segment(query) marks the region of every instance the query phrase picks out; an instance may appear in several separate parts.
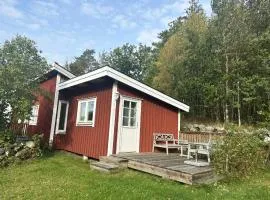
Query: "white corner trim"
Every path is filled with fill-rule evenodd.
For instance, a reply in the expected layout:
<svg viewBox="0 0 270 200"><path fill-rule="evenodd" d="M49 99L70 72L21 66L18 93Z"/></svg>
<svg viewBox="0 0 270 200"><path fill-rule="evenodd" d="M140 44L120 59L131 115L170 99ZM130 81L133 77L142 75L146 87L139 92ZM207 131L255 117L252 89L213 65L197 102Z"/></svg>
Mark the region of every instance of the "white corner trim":
<svg viewBox="0 0 270 200"><path fill-rule="evenodd" d="M58 105L59 91L59 85L61 78L59 74L57 74L56 81L56 85L54 98L53 111L51 123L50 135L49 140L49 146L52 147L53 143L55 128L56 123L57 109Z"/></svg>
<svg viewBox="0 0 270 200"><path fill-rule="evenodd" d="M117 92L118 85L117 81L114 81L112 88L111 106L110 117L109 131L108 140L107 156L111 155L113 153L113 149L114 133L115 122L116 110L116 104L118 97L118 90Z"/></svg>
<svg viewBox="0 0 270 200"><path fill-rule="evenodd" d="M182 139L180 137L181 121L181 112L179 108L178 113L178 140Z"/></svg>
<svg viewBox="0 0 270 200"><path fill-rule="evenodd" d="M109 67L104 67L99 69L77 77L59 84L59 90L67 88L76 85L89 81L103 77L107 76L112 78L117 81L123 83L140 91L151 96L156 98L173 106L184 111L189 112L189 106L166 95L146 85L119 72Z"/></svg>

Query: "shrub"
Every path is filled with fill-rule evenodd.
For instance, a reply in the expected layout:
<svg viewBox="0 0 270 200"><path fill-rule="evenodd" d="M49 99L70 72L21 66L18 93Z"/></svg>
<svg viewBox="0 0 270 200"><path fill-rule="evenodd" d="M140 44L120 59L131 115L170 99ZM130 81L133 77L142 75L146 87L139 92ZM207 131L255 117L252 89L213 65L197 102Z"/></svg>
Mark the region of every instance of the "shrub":
<svg viewBox="0 0 270 200"><path fill-rule="evenodd" d="M0 145L4 143L11 143L11 144L15 142L16 138L15 134L11 131L9 130L5 130L1 132L0 133Z"/></svg>
<svg viewBox="0 0 270 200"><path fill-rule="evenodd" d="M264 159L263 156L264 154L262 146L262 142L257 136L253 134L241 133L231 133L225 136L221 142L217 143L213 149L213 165L215 169L218 174L222 174L228 177L236 178L240 178L248 176L257 171L257 169L263 167L264 163Z"/></svg>
<svg viewBox="0 0 270 200"><path fill-rule="evenodd" d="M12 164L16 164L19 163L24 160L35 158L42 156L41 143L42 135L34 134L30 140L31 141L17 140L17 142L15 138L13 133L11 132L6 131L5 133L1 135L0 146L0 167L5 167Z"/></svg>

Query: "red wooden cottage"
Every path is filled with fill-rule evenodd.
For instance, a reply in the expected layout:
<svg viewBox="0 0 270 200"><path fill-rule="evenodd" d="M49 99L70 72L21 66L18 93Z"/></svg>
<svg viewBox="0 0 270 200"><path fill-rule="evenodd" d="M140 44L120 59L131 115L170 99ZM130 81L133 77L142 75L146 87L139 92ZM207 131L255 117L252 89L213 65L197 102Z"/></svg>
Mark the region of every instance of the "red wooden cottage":
<svg viewBox="0 0 270 200"><path fill-rule="evenodd" d="M109 67L104 67L89 73L76 77L62 67L55 65L55 68L47 74L47 79L41 83L41 87L46 90L50 91L53 97L51 101L45 100L41 97L38 97L38 101L33 108L33 116L30 122L30 129L44 133L45 138L49 138L49 142L57 149L65 150L97 159L101 156L109 155L121 152L148 152L152 151L153 137L153 133L158 132L173 133L176 139L178 137L180 122L180 113L183 111L188 112L190 107L154 89L131 78Z"/></svg>

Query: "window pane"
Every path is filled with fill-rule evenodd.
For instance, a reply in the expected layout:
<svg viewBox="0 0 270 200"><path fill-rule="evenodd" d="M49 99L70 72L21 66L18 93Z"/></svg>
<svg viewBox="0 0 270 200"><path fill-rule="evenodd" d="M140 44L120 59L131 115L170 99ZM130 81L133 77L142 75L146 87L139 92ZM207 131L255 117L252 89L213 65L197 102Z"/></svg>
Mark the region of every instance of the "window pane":
<svg viewBox="0 0 270 200"><path fill-rule="evenodd" d="M129 108L130 104L130 102L125 100L124 101L124 107Z"/></svg>
<svg viewBox="0 0 270 200"><path fill-rule="evenodd" d="M87 115L87 121L92 121L93 119L93 115L94 105L94 101L90 101L92 102L88 102Z"/></svg>
<svg viewBox="0 0 270 200"><path fill-rule="evenodd" d="M135 109L131 109L131 113L130 117L136 117L136 110Z"/></svg>
<svg viewBox="0 0 270 200"><path fill-rule="evenodd" d="M123 110L123 116L128 117L129 117L129 109L124 107Z"/></svg>
<svg viewBox="0 0 270 200"><path fill-rule="evenodd" d="M136 118L130 118L130 125L131 127L135 127L136 125Z"/></svg>
<svg viewBox="0 0 270 200"><path fill-rule="evenodd" d="M79 120L81 121L85 121L86 119L85 118L86 106L86 102L81 102L80 107L80 116Z"/></svg>
<svg viewBox="0 0 270 200"><path fill-rule="evenodd" d="M59 122L58 130L64 130L65 128L65 124L66 114L67 104L65 103L61 103L60 113Z"/></svg>
<svg viewBox="0 0 270 200"><path fill-rule="evenodd" d="M124 126L128 126L129 124L128 125L129 119L130 118L124 117L123 116L123 121L122 125Z"/></svg>
<svg viewBox="0 0 270 200"><path fill-rule="evenodd" d="M136 108L136 104L138 103L134 102L131 102L131 108Z"/></svg>

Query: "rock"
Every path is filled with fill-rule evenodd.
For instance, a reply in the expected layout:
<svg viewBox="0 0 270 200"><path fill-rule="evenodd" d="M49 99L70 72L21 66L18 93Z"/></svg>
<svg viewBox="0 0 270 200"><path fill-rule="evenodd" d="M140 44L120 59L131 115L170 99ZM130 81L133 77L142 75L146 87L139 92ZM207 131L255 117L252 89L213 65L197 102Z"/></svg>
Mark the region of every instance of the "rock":
<svg viewBox="0 0 270 200"><path fill-rule="evenodd" d="M201 131L205 131L206 126L201 124L202 125L198 125L199 130Z"/></svg>
<svg viewBox="0 0 270 200"><path fill-rule="evenodd" d="M24 149L23 149L15 154L15 157L20 158L22 160L24 160L30 158L32 155L31 149L30 148L26 148Z"/></svg>
<svg viewBox="0 0 270 200"><path fill-rule="evenodd" d="M15 153L16 152L20 151L23 147L24 146L16 146L14 149Z"/></svg>
<svg viewBox="0 0 270 200"><path fill-rule="evenodd" d="M270 143L270 137L269 136L264 138L264 142L269 143Z"/></svg>
<svg viewBox="0 0 270 200"><path fill-rule="evenodd" d="M0 148L0 155L3 155L5 153L5 149L4 148Z"/></svg>
<svg viewBox="0 0 270 200"><path fill-rule="evenodd" d="M193 127L191 129L190 127L190 132L197 132L197 129Z"/></svg>
<svg viewBox="0 0 270 200"><path fill-rule="evenodd" d="M27 141L25 144L26 146L30 148L34 148L35 147L35 143L32 141Z"/></svg>
<svg viewBox="0 0 270 200"><path fill-rule="evenodd" d="M214 132L214 130L215 128L211 126L207 126L206 128L205 126L205 131L210 132Z"/></svg>

